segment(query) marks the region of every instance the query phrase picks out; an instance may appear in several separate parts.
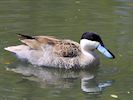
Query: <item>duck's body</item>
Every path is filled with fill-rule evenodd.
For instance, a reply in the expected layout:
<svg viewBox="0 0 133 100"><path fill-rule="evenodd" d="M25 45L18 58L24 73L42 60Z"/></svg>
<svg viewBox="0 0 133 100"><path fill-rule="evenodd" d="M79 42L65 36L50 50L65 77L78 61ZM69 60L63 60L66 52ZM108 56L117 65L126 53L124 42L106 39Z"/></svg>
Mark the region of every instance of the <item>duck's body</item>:
<svg viewBox="0 0 133 100"><path fill-rule="evenodd" d="M58 39L54 37L48 36L36 36L30 37L32 36L23 35L19 34L21 43L25 43L23 45L13 46L5 48L5 50L7 50L14 53L21 59L25 59L29 62L34 65L41 66L54 67L70 69L71 68L84 68L92 66L96 66L99 65L99 59L98 55L94 52L94 49L98 47L100 43L94 41L83 39L80 42L80 44L74 41L70 40L64 40Z"/></svg>

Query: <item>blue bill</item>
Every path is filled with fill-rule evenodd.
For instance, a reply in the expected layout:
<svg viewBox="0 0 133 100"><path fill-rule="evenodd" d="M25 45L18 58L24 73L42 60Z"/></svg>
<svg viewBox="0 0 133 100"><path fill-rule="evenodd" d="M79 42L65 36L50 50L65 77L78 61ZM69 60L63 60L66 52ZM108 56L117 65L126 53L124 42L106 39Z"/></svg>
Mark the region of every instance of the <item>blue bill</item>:
<svg viewBox="0 0 133 100"><path fill-rule="evenodd" d="M107 57L107 58L114 59L116 57L112 54L114 53L112 53L107 49L101 45L100 44L97 48L98 52L99 51Z"/></svg>

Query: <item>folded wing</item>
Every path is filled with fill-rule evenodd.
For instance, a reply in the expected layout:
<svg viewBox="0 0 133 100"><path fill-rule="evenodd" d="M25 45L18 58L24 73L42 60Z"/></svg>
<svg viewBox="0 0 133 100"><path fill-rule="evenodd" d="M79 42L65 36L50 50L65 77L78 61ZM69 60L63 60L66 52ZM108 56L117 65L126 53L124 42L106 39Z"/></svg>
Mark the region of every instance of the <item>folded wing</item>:
<svg viewBox="0 0 133 100"><path fill-rule="evenodd" d="M36 50L40 50L47 45L52 46L52 50L55 55L55 56L64 57L74 57L79 56L81 52L80 48L79 43L75 42L71 40L61 40L51 36L31 36L19 34L18 35L21 42L27 45L32 49Z"/></svg>

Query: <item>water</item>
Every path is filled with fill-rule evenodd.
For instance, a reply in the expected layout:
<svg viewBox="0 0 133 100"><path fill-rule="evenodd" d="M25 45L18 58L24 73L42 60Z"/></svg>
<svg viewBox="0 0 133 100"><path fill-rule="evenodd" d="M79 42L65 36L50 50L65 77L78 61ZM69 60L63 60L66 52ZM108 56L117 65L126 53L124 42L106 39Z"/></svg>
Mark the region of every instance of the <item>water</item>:
<svg viewBox="0 0 133 100"><path fill-rule="evenodd" d="M133 12L133 4L132 0L81 0L38 0L1 0L0 3L0 57L0 100L65 100L71 99L76 100L111 100L115 99L109 95L117 95L120 100L133 100L133 67L132 69L133 61L132 63L133 55L133 41L132 37L133 27L133 18L132 20ZM19 62L13 55L8 52L2 49L7 46L21 44L17 39L16 33L22 33L32 35L53 35L62 38L68 38L77 41L79 41L81 34L86 31L90 31L97 32L101 35L106 46L115 54L116 58L115 60L109 60L104 57L99 53L101 60L101 65L97 68L91 69L90 71L80 70L76 71L72 70L67 70L53 69L41 68L33 67L32 65ZM105 86L102 90L98 87ZM89 94L87 91L93 92Z"/></svg>

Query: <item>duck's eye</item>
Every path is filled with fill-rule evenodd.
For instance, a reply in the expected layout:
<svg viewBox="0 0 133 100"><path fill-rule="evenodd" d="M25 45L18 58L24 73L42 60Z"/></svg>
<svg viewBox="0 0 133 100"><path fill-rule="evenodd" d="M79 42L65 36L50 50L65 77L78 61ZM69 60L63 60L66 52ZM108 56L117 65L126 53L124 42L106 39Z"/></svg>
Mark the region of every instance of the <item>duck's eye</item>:
<svg viewBox="0 0 133 100"><path fill-rule="evenodd" d="M94 40L94 39L91 35L90 40Z"/></svg>

